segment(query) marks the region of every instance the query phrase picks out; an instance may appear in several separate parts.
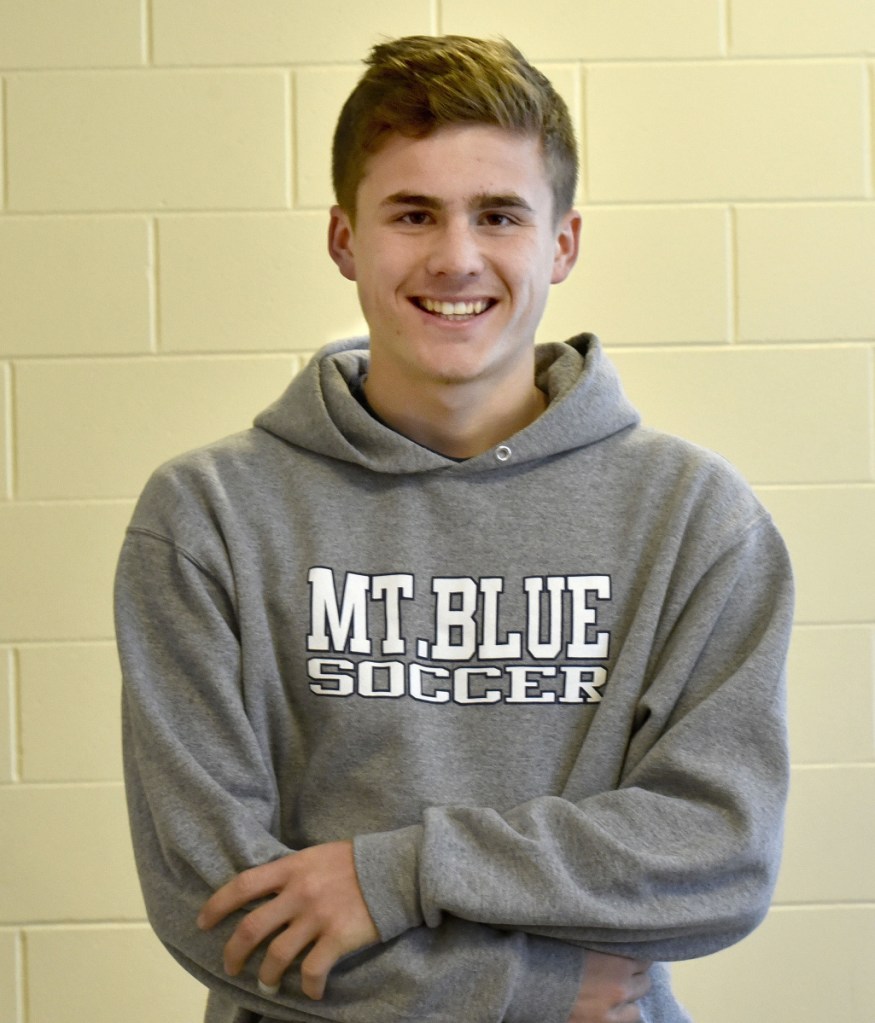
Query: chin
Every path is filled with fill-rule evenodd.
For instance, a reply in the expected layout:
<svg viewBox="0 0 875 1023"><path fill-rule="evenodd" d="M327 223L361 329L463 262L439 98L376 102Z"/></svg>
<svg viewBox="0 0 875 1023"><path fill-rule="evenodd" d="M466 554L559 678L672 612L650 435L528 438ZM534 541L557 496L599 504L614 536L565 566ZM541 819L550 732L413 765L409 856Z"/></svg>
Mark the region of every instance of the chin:
<svg viewBox="0 0 875 1023"><path fill-rule="evenodd" d="M433 381L444 384L461 384L474 381L488 376L493 365L490 361L479 358L461 358L456 356L424 364L420 368L423 374Z"/></svg>
<svg viewBox="0 0 875 1023"><path fill-rule="evenodd" d="M419 365L423 371L434 378L442 378L449 382L461 382L471 379L475 379L493 372L507 361L508 355L500 350L492 343L484 343L483 339L470 338L466 339L456 338L450 344L431 345L427 344L419 353Z"/></svg>

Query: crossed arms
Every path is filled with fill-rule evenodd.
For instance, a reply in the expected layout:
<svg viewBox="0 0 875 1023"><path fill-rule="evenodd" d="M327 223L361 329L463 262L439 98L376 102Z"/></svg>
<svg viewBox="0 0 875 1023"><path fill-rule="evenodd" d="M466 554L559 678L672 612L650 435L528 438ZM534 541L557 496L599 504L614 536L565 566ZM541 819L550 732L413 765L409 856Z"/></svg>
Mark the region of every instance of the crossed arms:
<svg viewBox="0 0 875 1023"><path fill-rule="evenodd" d="M300 965L303 993L316 1001L323 997L330 970L341 957L378 942L380 938L364 900L357 878L351 841L319 845L242 873L215 893L198 916L198 926L206 930L255 901L269 899L241 919L224 949L224 967L229 976L237 976L254 952L269 940L258 974L260 989L267 995L277 994L283 974L303 951L312 946ZM590 951L587 957L584 975L568 1023L635 1023L640 1017L634 1003L649 990L648 963Z"/></svg>
<svg viewBox="0 0 875 1023"><path fill-rule="evenodd" d="M619 964L627 973L610 977L613 1003L598 1008L606 1019L636 1019L634 1002L646 985L641 963L707 954L744 936L764 914L773 882L786 769L778 682L790 612L789 586L770 531L762 526L718 560L672 625L664 658L656 658L625 749L618 751L616 734L599 735L598 714L587 738L593 756L583 772L572 769L562 796L538 797L502 813L487 807L429 807L419 825L365 835L352 826L355 841L318 840L295 852L278 839L281 818L278 780L259 725L272 712L242 685L239 627L230 596L234 585L152 530L135 529L127 541L119 573L118 629L125 679L126 768L138 866L153 925L173 953L204 983L275 1019L299 1019L330 982L325 1019L385 989L398 992L396 1002L414 1006L431 995L422 980L424 962L450 1002L473 973L489 982L495 1020L529 1023L531 1019L583 1023L587 986ZM612 785L593 767L612 758L623 763ZM302 951L301 1000L286 970ZM538 983L541 1004L525 1005L525 989Z"/></svg>

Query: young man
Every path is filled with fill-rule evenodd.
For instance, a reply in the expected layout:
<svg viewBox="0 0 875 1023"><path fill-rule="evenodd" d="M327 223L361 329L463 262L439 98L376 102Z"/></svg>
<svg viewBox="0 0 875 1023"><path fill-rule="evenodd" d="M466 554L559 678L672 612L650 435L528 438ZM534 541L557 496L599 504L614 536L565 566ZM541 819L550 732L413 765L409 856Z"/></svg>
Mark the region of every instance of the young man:
<svg viewBox="0 0 875 1023"><path fill-rule="evenodd" d="M664 961L705 955L742 938L765 914L776 874L787 770L781 681L793 601L786 552L767 514L732 469L716 456L641 427L595 337L533 346L549 286L566 278L577 256L581 216L571 208L576 178L575 144L566 109L548 82L507 43L416 37L377 46L337 125L329 250L343 275L356 283L371 337L323 349L251 430L164 465L147 485L126 539L117 580L117 622L125 685L125 750L132 829L144 893L155 930L181 963L211 988L208 1021L304 1020L546 1023L677 1022L689 1019L671 995Z"/></svg>

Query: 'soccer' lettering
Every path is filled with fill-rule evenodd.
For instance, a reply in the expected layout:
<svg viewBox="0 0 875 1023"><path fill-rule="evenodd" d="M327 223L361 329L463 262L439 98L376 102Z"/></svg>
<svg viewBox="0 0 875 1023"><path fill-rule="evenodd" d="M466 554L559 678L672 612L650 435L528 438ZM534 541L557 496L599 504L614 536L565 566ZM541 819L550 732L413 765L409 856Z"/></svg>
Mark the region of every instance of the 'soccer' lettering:
<svg viewBox="0 0 875 1023"><path fill-rule="evenodd" d="M611 579L605 574L524 577L519 592L525 621L504 623L506 580L499 577L434 577L424 597L417 594L414 576L408 573L369 575L347 571L339 581L333 568L315 566L309 570L310 618L307 648L310 689L318 696L396 699L407 697L423 703L469 705L496 704L580 704L600 702L608 677L605 665L579 662L605 661L610 651L610 632L598 629L596 603L611 600ZM409 637L405 629L405 607L419 599L429 601L433 622L430 636Z"/></svg>

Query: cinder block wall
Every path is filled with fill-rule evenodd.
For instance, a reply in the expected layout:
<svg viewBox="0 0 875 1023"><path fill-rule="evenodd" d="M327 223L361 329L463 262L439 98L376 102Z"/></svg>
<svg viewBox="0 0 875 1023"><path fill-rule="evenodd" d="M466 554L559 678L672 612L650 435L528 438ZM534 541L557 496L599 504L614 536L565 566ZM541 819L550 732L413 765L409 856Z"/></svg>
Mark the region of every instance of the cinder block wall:
<svg viewBox="0 0 875 1023"><path fill-rule="evenodd" d="M124 525L149 470L169 455L244 426L323 340L364 330L353 291L324 256L330 129L364 51L382 35L446 32L508 35L551 75L571 105L582 139L585 246L573 279L555 290L542 337L592 330L602 334L647 420L722 451L748 475L786 533L799 575L798 625L791 665L791 719L795 764L786 858L774 909L762 929L735 949L676 969L678 986L700 1023L871 1022L875 995L875 897L873 728L875 217L872 162L875 7L869 0L517 0L324 0L320 5L274 0L0 0L0 976L0 1019L14 1023L194 1023L204 996L149 935L128 849L117 729L118 675L112 643L110 583Z"/></svg>

